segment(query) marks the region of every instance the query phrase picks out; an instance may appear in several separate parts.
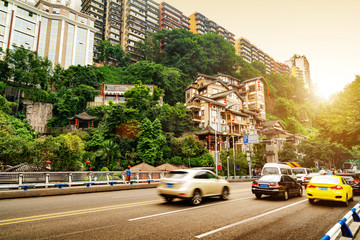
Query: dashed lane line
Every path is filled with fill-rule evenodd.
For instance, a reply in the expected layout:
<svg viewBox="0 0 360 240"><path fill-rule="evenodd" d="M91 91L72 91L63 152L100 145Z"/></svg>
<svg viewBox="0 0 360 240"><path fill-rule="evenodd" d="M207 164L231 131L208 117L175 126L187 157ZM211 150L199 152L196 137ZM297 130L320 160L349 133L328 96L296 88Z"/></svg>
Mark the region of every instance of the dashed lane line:
<svg viewBox="0 0 360 240"><path fill-rule="evenodd" d="M244 200L246 199L253 198L253 196L249 197L241 198L237 199L229 200L225 202L220 202L212 204L205 205L194 207L183 209L172 211L156 214L140 217L136 218L128 219L128 221L136 221L144 219L156 217L166 215L182 212L186 211L195 210L201 208L209 207L221 204L223 204L238 201Z"/></svg>
<svg viewBox="0 0 360 240"><path fill-rule="evenodd" d="M210 235L227 229L244 223L251 221L264 216L280 211L284 209L288 208L306 201L309 201L306 199L295 203L287 205L283 207L270 211L264 213L247 219L222 227L208 232L200 235L197 235L196 238L202 238Z"/></svg>

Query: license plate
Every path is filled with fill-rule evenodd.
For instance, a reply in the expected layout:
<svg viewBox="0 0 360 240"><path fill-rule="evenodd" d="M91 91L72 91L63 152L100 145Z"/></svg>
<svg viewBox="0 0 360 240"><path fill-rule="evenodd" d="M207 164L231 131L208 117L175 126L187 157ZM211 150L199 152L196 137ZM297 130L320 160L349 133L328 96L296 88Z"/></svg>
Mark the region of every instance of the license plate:
<svg viewBox="0 0 360 240"><path fill-rule="evenodd" d="M297 179L301 179L301 177L297 177Z"/></svg>
<svg viewBox="0 0 360 240"><path fill-rule="evenodd" d="M268 185L266 184L260 184L259 187L266 188L268 188Z"/></svg>
<svg viewBox="0 0 360 240"><path fill-rule="evenodd" d="M326 190L327 192L328 188L326 187L318 187L318 190Z"/></svg>
<svg viewBox="0 0 360 240"><path fill-rule="evenodd" d="M166 184L167 187L173 187L173 184Z"/></svg>

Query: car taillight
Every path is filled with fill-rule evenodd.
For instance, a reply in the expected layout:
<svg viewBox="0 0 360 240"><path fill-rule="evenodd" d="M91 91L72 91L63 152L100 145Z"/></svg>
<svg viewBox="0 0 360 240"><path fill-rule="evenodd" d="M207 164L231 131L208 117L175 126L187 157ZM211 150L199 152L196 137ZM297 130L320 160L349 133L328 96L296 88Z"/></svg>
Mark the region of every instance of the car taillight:
<svg viewBox="0 0 360 240"><path fill-rule="evenodd" d="M255 187L259 187L259 184L257 183L252 183L252 186Z"/></svg>
<svg viewBox="0 0 360 240"><path fill-rule="evenodd" d="M350 182L357 184L359 183L359 180L351 180Z"/></svg>
<svg viewBox="0 0 360 240"><path fill-rule="evenodd" d="M281 186L282 185L276 184L269 184L269 188L280 188Z"/></svg>
<svg viewBox="0 0 360 240"><path fill-rule="evenodd" d="M339 190L344 189L341 187L343 186L337 185L329 188Z"/></svg>
<svg viewBox="0 0 360 240"><path fill-rule="evenodd" d="M308 180L308 178L306 177L304 177L304 180Z"/></svg>
<svg viewBox="0 0 360 240"><path fill-rule="evenodd" d="M307 187L308 188L317 188L313 185L308 184Z"/></svg>

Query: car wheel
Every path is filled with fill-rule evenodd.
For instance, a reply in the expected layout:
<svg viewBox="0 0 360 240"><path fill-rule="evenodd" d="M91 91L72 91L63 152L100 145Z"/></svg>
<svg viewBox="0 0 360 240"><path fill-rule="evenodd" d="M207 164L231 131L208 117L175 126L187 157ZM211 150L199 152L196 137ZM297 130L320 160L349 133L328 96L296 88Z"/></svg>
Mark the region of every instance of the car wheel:
<svg viewBox="0 0 360 240"><path fill-rule="evenodd" d="M261 193L256 193L255 195L257 199L261 199L262 195Z"/></svg>
<svg viewBox="0 0 360 240"><path fill-rule="evenodd" d="M297 196L301 197L303 194L303 188L301 187L300 186L299 191Z"/></svg>
<svg viewBox="0 0 360 240"><path fill-rule="evenodd" d="M285 200L285 201L289 199L289 195L288 190L285 190L283 194L283 200Z"/></svg>
<svg viewBox="0 0 360 240"><path fill-rule="evenodd" d="M224 187L221 196L220 194L220 199L224 200L228 200L229 196L229 189L226 187Z"/></svg>
<svg viewBox="0 0 360 240"><path fill-rule="evenodd" d="M346 199L344 203L344 206L347 207L348 207L349 202L348 199L348 195L346 195Z"/></svg>
<svg viewBox="0 0 360 240"><path fill-rule="evenodd" d="M171 197L165 197L165 200L170 203L171 202L173 201L173 198Z"/></svg>
<svg viewBox="0 0 360 240"><path fill-rule="evenodd" d="M195 206L200 204L202 200L201 194L199 190L197 189L195 189L192 197L190 200L191 204Z"/></svg>
<svg viewBox="0 0 360 240"><path fill-rule="evenodd" d="M316 199L308 199L310 204L314 204L315 200Z"/></svg>

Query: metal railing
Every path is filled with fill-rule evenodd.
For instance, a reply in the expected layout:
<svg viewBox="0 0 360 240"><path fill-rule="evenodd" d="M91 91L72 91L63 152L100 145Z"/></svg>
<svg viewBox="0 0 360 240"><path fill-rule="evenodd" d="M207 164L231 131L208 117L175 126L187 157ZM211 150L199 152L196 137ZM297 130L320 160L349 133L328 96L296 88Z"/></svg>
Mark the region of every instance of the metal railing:
<svg viewBox="0 0 360 240"><path fill-rule="evenodd" d="M353 208L326 233L320 240L324 240L337 239L341 236L350 238L354 238L354 231L356 235L357 230L358 232L358 227L353 231L350 229L353 227L349 226L354 222L360 222L360 218L358 214L359 209L360 205L360 202L356 204L354 208Z"/></svg>
<svg viewBox="0 0 360 240"><path fill-rule="evenodd" d="M95 184L112 185L117 183L121 184L128 183L125 181L126 177L125 171L113 171L109 172L99 171L92 171L90 172L0 172L0 190L17 189L22 189L26 190L31 187L36 188L40 188L57 187L61 188L64 186L86 185L88 187ZM137 183L147 183L159 181L168 171L132 171L131 178L129 182L130 184Z"/></svg>

